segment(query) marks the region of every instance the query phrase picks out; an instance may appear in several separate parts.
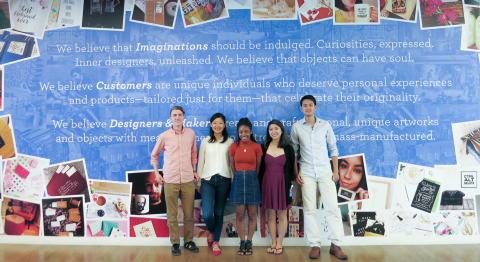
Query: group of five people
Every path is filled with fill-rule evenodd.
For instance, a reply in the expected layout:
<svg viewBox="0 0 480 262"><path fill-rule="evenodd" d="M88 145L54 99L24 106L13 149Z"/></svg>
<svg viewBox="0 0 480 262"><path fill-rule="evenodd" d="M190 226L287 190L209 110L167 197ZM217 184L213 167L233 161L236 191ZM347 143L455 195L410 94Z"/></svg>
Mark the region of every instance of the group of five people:
<svg viewBox="0 0 480 262"><path fill-rule="evenodd" d="M335 136L329 122L315 117L316 101L312 95L306 95L300 101L301 109L305 117L292 126L290 140L281 121L275 120L269 122L263 146L255 142L252 124L247 117L238 120L237 129L238 137L236 143L227 134L225 116L218 112L210 118L210 135L201 142L197 166L197 151L194 131L183 126L185 112L181 106L173 106L170 112L171 128L160 135L151 156L151 162L158 176L158 156L164 150L163 176L159 182L164 185L165 198L167 203L167 216L173 255L181 255L177 216L177 200L180 194L184 215L184 248L194 252L200 251L193 241L194 220L193 216L195 187L194 182L197 182L197 190L201 194L204 219L209 232L207 241L215 256L221 253L219 243L223 225L223 213L228 197L231 205L235 205L237 230L240 241L238 255L249 255L253 254L252 241L257 222L257 209L259 205L268 212L268 228L271 233L272 245L266 249L268 253L283 254L282 242L288 227L287 210L291 208L292 198L289 191L294 180L302 187L305 222L305 231L311 247L309 257L313 259L320 257L320 232L317 221L316 210L316 193L318 187L322 195L326 217L330 227L330 253L343 260L348 258L338 245L340 240L338 212L335 182L339 180L338 167L338 153ZM248 213L248 234L245 240L244 214ZM332 158L333 173L330 163L328 152ZM297 165L297 157L299 151L299 157L299 171ZM277 226L279 238L276 238Z"/></svg>

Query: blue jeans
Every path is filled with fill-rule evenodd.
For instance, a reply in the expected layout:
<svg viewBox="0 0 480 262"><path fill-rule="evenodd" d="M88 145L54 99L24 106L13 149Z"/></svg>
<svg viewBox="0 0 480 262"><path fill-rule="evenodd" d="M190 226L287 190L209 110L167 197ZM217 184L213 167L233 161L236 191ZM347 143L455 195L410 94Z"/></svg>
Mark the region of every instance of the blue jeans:
<svg viewBox="0 0 480 262"><path fill-rule="evenodd" d="M231 186L231 179L221 176L217 174L211 177L209 181L202 179L201 186L202 209L205 222L209 231L214 234L214 242L218 242L222 231L223 223L223 216L224 210L230 190Z"/></svg>

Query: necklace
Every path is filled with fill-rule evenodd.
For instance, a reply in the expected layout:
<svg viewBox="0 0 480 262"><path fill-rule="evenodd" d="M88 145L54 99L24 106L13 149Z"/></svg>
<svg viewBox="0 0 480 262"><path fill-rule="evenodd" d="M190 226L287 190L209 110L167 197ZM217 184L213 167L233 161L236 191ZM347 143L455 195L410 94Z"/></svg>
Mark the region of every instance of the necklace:
<svg viewBox="0 0 480 262"><path fill-rule="evenodd" d="M251 139L246 147L245 148L241 142L241 144L244 149L244 151L245 153L247 149L251 141Z"/></svg>

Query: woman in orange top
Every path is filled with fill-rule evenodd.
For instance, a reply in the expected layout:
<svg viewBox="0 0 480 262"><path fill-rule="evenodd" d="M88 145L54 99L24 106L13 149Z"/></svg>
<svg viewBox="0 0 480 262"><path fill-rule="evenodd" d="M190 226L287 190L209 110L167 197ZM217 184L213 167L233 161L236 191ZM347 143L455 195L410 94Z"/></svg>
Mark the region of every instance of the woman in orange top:
<svg viewBox="0 0 480 262"><path fill-rule="evenodd" d="M263 153L260 145L256 143L253 135L251 122L247 118L243 118L238 121L237 128L238 138L237 142L232 144L229 150L229 156L231 168L234 175L230 195L230 203L235 206L236 214L236 221L238 233L241 240L237 255L250 255L253 253L252 248L252 239L255 231L257 218L257 206L261 204L261 196L259 184L257 176L259 172L261 160ZM245 241L244 217L246 208L248 211L248 217L249 221L248 228L248 239Z"/></svg>

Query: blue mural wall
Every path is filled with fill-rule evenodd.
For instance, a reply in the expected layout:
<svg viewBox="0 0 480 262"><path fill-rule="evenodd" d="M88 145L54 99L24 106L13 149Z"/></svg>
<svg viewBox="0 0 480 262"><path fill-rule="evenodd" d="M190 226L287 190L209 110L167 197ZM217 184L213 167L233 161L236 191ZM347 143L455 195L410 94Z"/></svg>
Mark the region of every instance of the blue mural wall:
<svg viewBox="0 0 480 262"><path fill-rule="evenodd" d="M250 10L230 10L230 18L185 29L181 19L177 19L174 30L126 21L124 31L87 30L68 28L46 32L42 40L38 40L40 57L5 66L5 114L11 114L15 133L17 152L51 159L51 164L82 158L86 159L89 178L125 181L125 171L151 169L150 153L159 134L169 128L169 110L174 105L182 105L186 111L186 126L193 128L197 136L197 147L209 131L208 121L213 113L222 112L227 116L229 135L236 137L235 121L245 116L252 120L256 140L261 143L265 135L267 122L275 118L283 121L289 133L292 124L303 117L299 107L299 99L306 94L316 95L318 103L317 117L331 121L337 138L340 155L364 153L369 175L395 178L398 161L428 166L456 163L450 123L477 120L479 112L478 97L479 58L476 53L460 51L461 27L421 31L419 24L382 20L380 25L352 26L333 26L331 20L303 26L297 21L250 21Z"/></svg>

